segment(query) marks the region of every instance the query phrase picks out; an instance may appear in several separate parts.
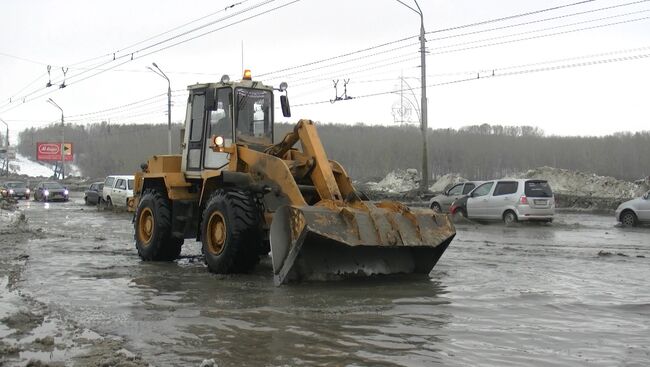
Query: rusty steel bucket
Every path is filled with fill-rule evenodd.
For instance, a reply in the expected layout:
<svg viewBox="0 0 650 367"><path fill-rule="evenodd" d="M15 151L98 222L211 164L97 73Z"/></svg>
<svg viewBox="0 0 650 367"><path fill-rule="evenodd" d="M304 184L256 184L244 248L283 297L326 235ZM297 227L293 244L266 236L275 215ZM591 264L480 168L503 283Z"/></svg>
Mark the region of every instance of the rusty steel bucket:
<svg viewBox="0 0 650 367"><path fill-rule="evenodd" d="M271 252L275 284L280 285L291 281L312 280L326 280L335 278L381 274L429 274L456 234L454 226L448 215L436 213L428 209L411 209L397 202L384 202L373 204L365 201L361 207L285 206L275 212L270 231Z"/></svg>

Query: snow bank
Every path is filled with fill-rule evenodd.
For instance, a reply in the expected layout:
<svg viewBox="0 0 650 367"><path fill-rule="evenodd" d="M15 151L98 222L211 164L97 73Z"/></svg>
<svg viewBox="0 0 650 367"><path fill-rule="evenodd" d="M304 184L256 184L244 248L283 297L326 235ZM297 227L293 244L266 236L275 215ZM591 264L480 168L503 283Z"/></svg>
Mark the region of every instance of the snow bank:
<svg viewBox="0 0 650 367"><path fill-rule="evenodd" d="M630 198L639 196L643 194L645 188L634 183L616 179L615 177L601 176L575 171L550 167L541 167L516 175L516 178L525 178L544 179L548 181L554 192L564 194L579 196L590 196L604 198Z"/></svg>
<svg viewBox="0 0 650 367"><path fill-rule="evenodd" d="M455 173L450 173L440 177L432 186L428 189L433 192L442 192L449 187L458 183L467 181L468 180Z"/></svg>
<svg viewBox="0 0 650 367"><path fill-rule="evenodd" d="M16 158L10 161L10 172L19 175L26 175L30 177L51 177L54 173L53 164L32 161L28 158L20 154L16 154ZM80 176L80 170L76 165L66 162L65 169L66 167L66 176Z"/></svg>
<svg viewBox="0 0 650 367"><path fill-rule="evenodd" d="M402 170L398 169L391 172L383 179L377 183L369 182L367 185L371 190L388 192L393 193L404 193L418 188L420 176L416 169L412 169Z"/></svg>

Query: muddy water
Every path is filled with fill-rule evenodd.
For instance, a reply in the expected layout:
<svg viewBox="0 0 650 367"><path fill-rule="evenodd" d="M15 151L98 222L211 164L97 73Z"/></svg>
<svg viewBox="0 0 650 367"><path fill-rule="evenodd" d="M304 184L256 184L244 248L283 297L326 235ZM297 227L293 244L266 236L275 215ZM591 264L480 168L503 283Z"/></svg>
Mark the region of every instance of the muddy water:
<svg viewBox="0 0 650 367"><path fill-rule="evenodd" d="M199 243L185 243L182 259L174 263L141 263L134 248L130 215L102 212L83 206L80 199L70 203L20 203L32 225L42 226L49 236L30 240L26 250L29 256L19 284L21 290L48 306L53 312L101 335L116 335L126 340L127 348L156 366L197 365L212 357L220 366L347 365L351 366L596 365L648 365L650 361L650 228L628 229L616 228L612 216L560 214L553 225L525 225L506 228L499 224L459 224L458 235L428 279L404 277L375 279L362 282L316 283L274 287L268 259L252 275L224 276L209 275L201 260Z"/></svg>

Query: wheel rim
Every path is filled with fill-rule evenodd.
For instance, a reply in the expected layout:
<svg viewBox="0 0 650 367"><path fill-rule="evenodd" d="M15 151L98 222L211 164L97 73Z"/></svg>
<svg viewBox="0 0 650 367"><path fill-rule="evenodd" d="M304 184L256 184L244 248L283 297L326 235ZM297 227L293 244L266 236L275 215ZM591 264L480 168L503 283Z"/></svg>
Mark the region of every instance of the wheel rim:
<svg viewBox="0 0 650 367"><path fill-rule="evenodd" d="M226 227L225 220L223 216L220 212L213 212L210 217L208 223L207 228L206 241L207 249L211 254L215 255L219 255L223 251L227 236L226 231Z"/></svg>
<svg viewBox="0 0 650 367"><path fill-rule="evenodd" d="M505 220L505 222L509 224L513 222L514 222L514 217L512 213L506 213Z"/></svg>
<svg viewBox="0 0 650 367"><path fill-rule="evenodd" d="M632 214L628 213L626 213L623 217L623 224L629 226L633 225L634 223L634 218Z"/></svg>
<svg viewBox="0 0 650 367"><path fill-rule="evenodd" d="M432 210L436 212L441 212L441 209L439 205L434 203L432 206Z"/></svg>
<svg viewBox="0 0 650 367"><path fill-rule="evenodd" d="M141 210L138 226L138 234L140 238L145 246L149 244L153 235L154 223L154 219L153 214L150 208L145 208Z"/></svg>

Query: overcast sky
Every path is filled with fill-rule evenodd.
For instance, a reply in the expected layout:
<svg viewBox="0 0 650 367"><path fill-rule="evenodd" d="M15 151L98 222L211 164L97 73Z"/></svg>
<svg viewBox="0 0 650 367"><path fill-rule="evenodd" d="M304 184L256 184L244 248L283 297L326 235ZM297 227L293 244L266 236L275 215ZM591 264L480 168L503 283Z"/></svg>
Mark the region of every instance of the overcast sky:
<svg viewBox="0 0 650 367"><path fill-rule="evenodd" d="M287 80L294 122L301 118L337 123L396 124L395 114L410 103L392 91L401 90L399 78L403 74L413 91L404 86L404 95L419 103L419 48L418 44L419 15L394 0L262 0L249 0L224 10L239 1L80 1L1 1L0 8L0 117L9 123L13 144L20 129L44 125L60 118L59 111L45 102L50 96L63 108L67 121L90 123L110 119L111 123L166 122L166 81L145 68L155 61L170 77L174 94L173 121L180 122L184 117L186 88L189 83L218 81L223 73L241 79L243 42L243 66L252 70L253 78L275 86ZM620 131L650 130L647 96L650 79L650 7L650 1L621 1L599 0L562 7L579 1L481 0L420 0L427 33L427 84L430 128L457 128L472 124L535 125L550 135L602 135ZM348 79L347 96L359 98L329 103L335 96L332 80L340 79L338 95L342 96L344 80ZM444 29L551 8L561 8L489 23L450 30ZM67 67L66 88L58 88L62 81L61 67ZM51 65L52 87L47 88L47 65ZM209 23L213 24L182 36L178 34ZM166 49L159 49L196 36L200 37ZM414 107L410 109L412 124L418 121Z"/></svg>

